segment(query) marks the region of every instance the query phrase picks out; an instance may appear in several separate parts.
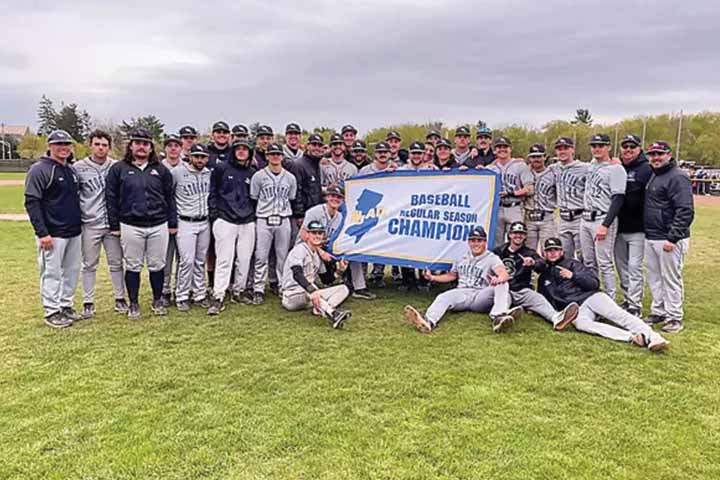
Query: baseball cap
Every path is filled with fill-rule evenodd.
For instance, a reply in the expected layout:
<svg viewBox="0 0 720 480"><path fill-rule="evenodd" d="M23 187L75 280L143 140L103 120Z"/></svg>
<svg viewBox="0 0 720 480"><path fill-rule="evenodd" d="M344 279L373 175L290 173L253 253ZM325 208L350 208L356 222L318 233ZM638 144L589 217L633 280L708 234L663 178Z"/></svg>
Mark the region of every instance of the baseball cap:
<svg viewBox="0 0 720 480"><path fill-rule="evenodd" d="M439 131L435 130L430 130L426 135L426 139L428 139L433 136L442 137L442 136Z"/></svg>
<svg viewBox="0 0 720 480"><path fill-rule="evenodd" d="M400 135L397 131L392 130L390 131L389 131L386 137L386 141L393 139L401 140L401 136Z"/></svg>
<svg viewBox="0 0 720 480"><path fill-rule="evenodd" d="M495 147L500 146L506 146L511 147L512 145L511 141L506 137L501 136L501 137L496 138L493 142L493 146Z"/></svg>
<svg viewBox="0 0 720 480"><path fill-rule="evenodd" d="M646 150L646 153L651 153L655 152L664 153L670 153L671 151L670 145L667 142L659 140L661 141L656 141L649 145Z"/></svg>
<svg viewBox="0 0 720 480"><path fill-rule="evenodd" d="M486 136L484 137L492 138L492 130L485 126L479 126L477 130L477 136L480 137Z"/></svg>
<svg viewBox="0 0 720 480"><path fill-rule="evenodd" d="M331 145L336 144L343 144L343 140L341 135L336 133L334 134L332 134L330 140L329 144Z"/></svg>
<svg viewBox="0 0 720 480"><path fill-rule="evenodd" d="M574 143L572 139L568 137L559 137L555 142L554 147L556 148L560 146L563 146L574 147Z"/></svg>
<svg viewBox="0 0 720 480"><path fill-rule="evenodd" d="M330 185L326 187L325 194L326 195L335 195L339 196L344 197L344 193L342 189L339 186L335 185Z"/></svg>
<svg viewBox="0 0 720 480"><path fill-rule="evenodd" d="M308 138L307 144L316 144L323 145L324 141L321 135L317 134L311 134Z"/></svg>
<svg viewBox="0 0 720 480"><path fill-rule="evenodd" d="M469 234L468 239L479 239L486 240L487 238L487 234L483 226L476 226L471 230Z"/></svg>
<svg viewBox="0 0 720 480"><path fill-rule="evenodd" d="M470 131L468 127L464 126L460 126L456 128L455 132L455 136L470 136Z"/></svg>
<svg viewBox="0 0 720 480"><path fill-rule="evenodd" d="M341 134L343 134L347 132L352 132L356 134L357 134L357 130L356 129L353 125L347 124L348 125L344 125L341 129Z"/></svg>
<svg viewBox="0 0 720 480"><path fill-rule="evenodd" d="M602 134L596 134L592 136L589 142L589 145L608 145L611 143L609 135L600 133Z"/></svg>
<svg viewBox="0 0 720 480"><path fill-rule="evenodd" d="M181 137L197 137L198 133L196 129L191 126L188 125L181 127L178 132Z"/></svg>
<svg viewBox="0 0 720 480"><path fill-rule="evenodd" d="M527 230L526 226L523 222L519 221L515 221L517 222L512 222L509 229L509 233L522 233L527 234Z"/></svg>
<svg viewBox="0 0 720 480"><path fill-rule="evenodd" d="M537 143L531 146L529 150L528 157L532 157L543 156L546 154L546 150L544 145Z"/></svg>
<svg viewBox="0 0 720 480"><path fill-rule="evenodd" d="M314 221L310 221L306 227L307 232L325 232L325 227L320 221L312 220Z"/></svg>
<svg viewBox="0 0 720 480"><path fill-rule="evenodd" d="M246 137L244 138L239 138L233 141L231 145L231 147L233 150L241 146L246 148L249 150L253 150L253 146L250 140Z"/></svg>
<svg viewBox="0 0 720 480"><path fill-rule="evenodd" d="M375 147L375 152L388 152L390 151L390 147L388 143L386 142L378 142Z"/></svg>
<svg viewBox="0 0 720 480"><path fill-rule="evenodd" d="M73 140L69 133L64 130L59 129L55 130L49 134L47 141L48 144L66 144L73 143Z"/></svg>
<svg viewBox="0 0 720 480"><path fill-rule="evenodd" d="M209 154L206 146L202 144L197 143L192 145L189 151L190 156L209 156Z"/></svg>
<svg viewBox="0 0 720 480"><path fill-rule="evenodd" d="M442 138L437 142L436 147L437 148L443 147L452 148L452 146L448 139Z"/></svg>
<svg viewBox="0 0 720 480"><path fill-rule="evenodd" d="M163 145L166 146L171 142L175 142L179 144L181 143L181 140L179 136L175 134L169 134L164 137Z"/></svg>
<svg viewBox="0 0 720 480"><path fill-rule="evenodd" d="M298 133L298 134L302 133L302 131L300 127L297 123L288 123L285 129L285 134L292 133Z"/></svg>
<svg viewBox="0 0 720 480"><path fill-rule="evenodd" d="M545 241L543 246L543 250L562 249L563 249L562 243L560 239L556 237L553 237L549 238Z"/></svg>
<svg viewBox="0 0 720 480"><path fill-rule="evenodd" d="M640 146L642 142L641 143L641 139L637 136L632 134L628 134L623 137L620 143L622 145L630 143L635 145L636 146Z"/></svg>
<svg viewBox="0 0 720 480"><path fill-rule="evenodd" d="M249 131L248 127L242 124L237 124L232 127L231 133L236 136L241 135L249 135Z"/></svg>
<svg viewBox="0 0 720 480"><path fill-rule="evenodd" d="M282 155L283 153L282 147L278 144L277 143L273 143L269 145L268 145L266 149L266 155L274 154L278 154Z"/></svg>
<svg viewBox="0 0 720 480"><path fill-rule="evenodd" d="M222 121L216 121L212 126L212 132L225 132L229 133L230 132L230 128L226 122Z"/></svg>
<svg viewBox="0 0 720 480"><path fill-rule="evenodd" d="M270 126L266 125L259 125L256 132L256 137L264 135L273 136L274 134L273 130Z"/></svg>
<svg viewBox="0 0 720 480"><path fill-rule="evenodd" d="M412 153L424 153L424 144L420 143L421 142L413 141L409 146L409 152Z"/></svg>
<svg viewBox="0 0 720 480"><path fill-rule="evenodd" d="M139 141L145 141L152 142L152 137L150 133L147 129L141 127L135 129L130 133L129 138L130 141L136 140Z"/></svg>
<svg viewBox="0 0 720 480"><path fill-rule="evenodd" d="M351 149L353 152L358 151L365 151L367 150L365 142L361 140L355 140L352 145Z"/></svg>

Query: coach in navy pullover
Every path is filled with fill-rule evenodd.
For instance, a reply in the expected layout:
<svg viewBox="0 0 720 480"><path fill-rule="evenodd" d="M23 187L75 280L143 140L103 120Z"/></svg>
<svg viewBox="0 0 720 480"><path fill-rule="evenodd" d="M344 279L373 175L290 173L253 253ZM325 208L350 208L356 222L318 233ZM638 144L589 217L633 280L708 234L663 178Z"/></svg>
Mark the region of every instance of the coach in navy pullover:
<svg viewBox="0 0 720 480"><path fill-rule="evenodd" d="M246 164L238 161L235 154L236 146L245 146L249 151L249 158L252 158L252 150L247 140L237 140L233 145L230 156L227 161L218 164L211 174L210 187L208 202L210 220L213 221L219 218L236 225L249 223L255 220L255 206L249 195L251 178L257 170L249 159Z"/></svg>

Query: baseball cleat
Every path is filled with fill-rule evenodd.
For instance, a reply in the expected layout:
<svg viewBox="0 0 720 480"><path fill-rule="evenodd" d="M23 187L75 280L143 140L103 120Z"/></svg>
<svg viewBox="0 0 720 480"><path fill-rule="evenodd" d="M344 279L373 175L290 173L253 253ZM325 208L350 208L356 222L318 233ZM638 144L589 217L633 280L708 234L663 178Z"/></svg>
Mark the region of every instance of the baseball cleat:
<svg viewBox="0 0 720 480"><path fill-rule="evenodd" d="M652 326L658 324L663 323L667 320L664 316L652 314L650 315L644 319L644 322L648 325Z"/></svg>
<svg viewBox="0 0 720 480"><path fill-rule="evenodd" d="M280 296L280 291L278 283L270 283L269 288L271 293L277 296Z"/></svg>
<svg viewBox="0 0 720 480"><path fill-rule="evenodd" d="M140 308L138 303L134 303L130 302L128 310L127 315L129 319L134 320L139 319L141 316Z"/></svg>
<svg viewBox="0 0 720 480"><path fill-rule="evenodd" d="M209 297L206 297L199 300L197 300L193 299L192 304L193 305L202 308L206 309L210 307L211 303L211 301L207 298Z"/></svg>
<svg viewBox="0 0 720 480"><path fill-rule="evenodd" d="M372 300L377 298L377 296L372 292L366 288L364 289L353 290L352 297L355 298L368 300Z"/></svg>
<svg viewBox="0 0 720 480"><path fill-rule="evenodd" d="M166 316L168 313L167 308L164 303L165 302L161 299L157 299L152 302L151 309L154 314L160 316Z"/></svg>
<svg viewBox="0 0 720 480"><path fill-rule="evenodd" d="M71 307L62 307L61 313L64 317L72 322L76 322L81 320L83 318Z"/></svg>
<svg viewBox="0 0 720 480"><path fill-rule="evenodd" d="M170 306L172 302L171 294L167 293L168 294L162 294L162 295L159 301L160 301L161 305L166 308L170 307Z"/></svg>
<svg viewBox="0 0 720 480"><path fill-rule="evenodd" d="M665 322L661 329L662 332L667 333L677 333L683 330L684 328L682 321L674 320L670 320Z"/></svg>
<svg viewBox="0 0 720 480"><path fill-rule="evenodd" d="M332 329L339 329L344 326L344 322L350 319L352 315L350 311L338 310L334 310L330 317Z"/></svg>
<svg viewBox="0 0 720 480"><path fill-rule="evenodd" d="M524 312L524 310L522 306L511 307L510 310L506 313L513 318L513 321L517 321Z"/></svg>
<svg viewBox="0 0 720 480"><path fill-rule="evenodd" d="M95 308L93 303L84 303L83 305L83 309L81 315L82 320L94 318L95 314Z"/></svg>
<svg viewBox="0 0 720 480"><path fill-rule="evenodd" d="M207 315L217 315L225 309L224 304L221 300L213 299L207 311Z"/></svg>
<svg viewBox="0 0 720 480"><path fill-rule="evenodd" d="M654 334L656 335L652 335L650 341L647 346L648 349L653 352L658 352L663 351L669 348L670 342L668 341L658 334Z"/></svg>
<svg viewBox="0 0 720 480"><path fill-rule="evenodd" d="M177 301L176 306L177 310L181 312L186 312L190 310L190 305L188 301Z"/></svg>
<svg viewBox="0 0 720 480"><path fill-rule="evenodd" d="M494 333L501 333L508 330L512 325L514 323L515 317L509 314L506 314L497 316L492 319L492 328Z"/></svg>
<svg viewBox="0 0 720 480"><path fill-rule="evenodd" d="M410 305L406 305L404 308L404 316L407 322L414 326L419 331L422 333L430 333L433 329L432 324L425 319L419 311Z"/></svg>
<svg viewBox="0 0 720 480"><path fill-rule="evenodd" d="M253 296L253 299L252 304L255 305L262 305L264 302L264 294L261 292L255 292Z"/></svg>
<svg viewBox="0 0 720 480"><path fill-rule="evenodd" d="M567 327L571 323L576 319L579 311L579 304L573 302L567 305L563 311L559 312L557 320L553 322L553 327L556 331L560 331Z"/></svg>
<svg viewBox="0 0 720 480"><path fill-rule="evenodd" d="M66 328L72 326L73 322L67 318L63 316L61 312L56 312L44 318L44 323L50 327L55 328Z"/></svg>
<svg viewBox="0 0 720 480"><path fill-rule="evenodd" d="M642 348L645 348L647 345L646 339L644 335L640 333L636 334L633 334L630 339L630 343Z"/></svg>
<svg viewBox="0 0 720 480"><path fill-rule="evenodd" d="M127 313L129 308L128 304L124 298L120 298L115 300L115 304L114 308L115 312L120 313Z"/></svg>

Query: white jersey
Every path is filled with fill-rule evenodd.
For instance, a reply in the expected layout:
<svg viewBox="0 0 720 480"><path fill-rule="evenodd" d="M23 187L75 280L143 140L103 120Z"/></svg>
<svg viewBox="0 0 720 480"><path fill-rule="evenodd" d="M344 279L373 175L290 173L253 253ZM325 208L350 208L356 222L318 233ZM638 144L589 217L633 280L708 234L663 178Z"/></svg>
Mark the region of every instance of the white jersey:
<svg viewBox="0 0 720 480"><path fill-rule="evenodd" d="M451 272L458 273L458 288L475 288L479 289L484 288L490 285L490 279L493 274L495 268L504 265L502 261L497 255L487 249L482 255L475 256L469 251L452 265Z"/></svg>
<svg viewBox="0 0 720 480"><path fill-rule="evenodd" d="M297 181L294 175L283 168L278 174L273 173L269 167L265 167L254 174L251 180L250 191L250 198L257 200L256 213L257 218L267 218L273 215L278 215L282 217L290 217L292 214L291 201L295 200L297 191Z"/></svg>
<svg viewBox="0 0 720 480"><path fill-rule="evenodd" d="M305 277L310 284L314 284L323 264L317 252L304 242L302 242L293 247L287 256L283 270L282 283L282 289L284 294L289 294L305 292L304 288L296 282L293 276L292 267L297 266L301 266Z"/></svg>
<svg viewBox="0 0 720 480"><path fill-rule="evenodd" d="M306 211L301 228L307 228L310 222L317 221L326 227L325 228L326 238L329 239L337 230L340 226L342 215L337 211L334 216L330 215L326 204L320 204L313 207ZM299 234L298 236L297 234L296 245L302 241Z"/></svg>

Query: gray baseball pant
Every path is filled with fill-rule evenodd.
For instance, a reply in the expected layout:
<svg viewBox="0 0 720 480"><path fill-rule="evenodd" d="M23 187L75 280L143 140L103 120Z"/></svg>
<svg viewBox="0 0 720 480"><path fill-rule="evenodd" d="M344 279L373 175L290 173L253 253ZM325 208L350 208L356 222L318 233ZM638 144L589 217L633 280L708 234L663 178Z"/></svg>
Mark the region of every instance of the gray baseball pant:
<svg viewBox="0 0 720 480"><path fill-rule="evenodd" d="M147 262L147 267L150 272L160 271L164 268L165 264L169 234L167 223L163 223L159 225L151 227L139 227L121 223L121 242L124 255L125 269L132 272L141 272L144 263Z"/></svg>
<svg viewBox="0 0 720 480"><path fill-rule="evenodd" d="M254 292L264 292L268 274L268 263L271 247L274 246L276 257L275 267L276 269L276 278L282 278L282 270L290 248L290 242L291 230L289 218L283 218L281 224L277 226L271 226L267 224L267 219L257 219L256 236L255 266L254 279Z"/></svg>
<svg viewBox="0 0 720 480"><path fill-rule="evenodd" d="M350 275L354 291L359 290L363 290L367 288L365 275L363 269L363 264L360 262L349 262L348 266L350 271Z"/></svg>
<svg viewBox="0 0 720 480"><path fill-rule="evenodd" d="M640 333L651 339L659 336L652 329L639 318L632 315L618 306L613 299L603 292L599 292L592 295L581 304L576 320L573 322L577 330L622 342L629 342L632 336ZM605 318L618 326L596 321L597 317Z"/></svg>
<svg viewBox="0 0 720 480"><path fill-rule="evenodd" d="M599 275L602 279L604 290L613 301L616 297L616 285L614 263L614 252L615 240L617 233L617 218L608 228L608 232L604 240L595 240L596 229L602 224L602 219L597 219L593 221L582 219L580 225L580 242L583 262L585 266L592 270L595 275Z"/></svg>
<svg viewBox="0 0 720 480"><path fill-rule="evenodd" d="M87 226L83 226L81 236L82 264L81 277L84 303L94 303L94 299L96 280L96 271L100 260L101 248L104 247L108 264L110 277L113 289L113 299L125 299L124 273L122 260L123 256L120 238L111 234L109 228Z"/></svg>
<svg viewBox="0 0 720 480"><path fill-rule="evenodd" d="M53 248L48 250L39 249L39 240L36 236L36 241L38 248L37 258L40 276L40 293L45 315L47 317L62 310L62 308L72 308L74 295L77 285L80 271L81 253L81 235L69 238L63 238L53 237Z"/></svg>
<svg viewBox="0 0 720 480"><path fill-rule="evenodd" d="M614 256L620 282L620 288L627 306L642 311L644 281L643 276L643 266L645 243L645 236L643 232L637 233L618 233L616 238L614 250Z"/></svg>
<svg viewBox="0 0 720 480"><path fill-rule="evenodd" d="M665 252L663 248L664 240L645 240L645 261L647 272L647 277L652 297L651 314L663 316L668 320L682 321L684 316L683 309L684 292L683 273L684 258L689 250L689 238L678 241L672 252Z"/></svg>
<svg viewBox="0 0 720 480"><path fill-rule="evenodd" d="M551 323L553 322L553 317L558 313L544 296L529 288L525 288L517 291L510 291L513 306L522 306L525 310L532 311Z"/></svg>
<svg viewBox="0 0 720 480"><path fill-rule="evenodd" d="M527 247L535 251L542 252L544 241L552 237L556 237L558 234L558 229L552 212L548 212L542 221L526 221L526 225L528 230L526 243Z"/></svg>
<svg viewBox="0 0 720 480"><path fill-rule="evenodd" d="M523 221L523 211L521 205L510 207L506 207L500 206L498 213L496 227L494 237L494 247L502 245L507 240L507 231L509 230L510 224L516 221Z"/></svg>
<svg viewBox="0 0 720 480"><path fill-rule="evenodd" d="M486 287L481 289L471 288L455 288L444 292L437 296L425 313L425 318L434 326L440 321L447 311L453 311L458 312L462 311L483 312L487 312L487 305L492 304L490 315L491 317L503 314L508 311L511 302L508 284L504 283L493 287Z"/></svg>
<svg viewBox="0 0 720 480"><path fill-rule="evenodd" d="M580 241L580 225L581 219L578 217L570 221L560 219L558 230L559 236L562 243L563 249L568 258L577 258L578 260L582 260L582 253Z"/></svg>
<svg viewBox="0 0 720 480"><path fill-rule="evenodd" d="M163 295L170 295L174 290L171 286L171 280L173 272L173 264L175 267L175 285L177 289L177 279L179 267L179 255L176 234L170 234L168 240L168 245L164 270L163 290L162 291Z"/></svg>
<svg viewBox="0 0 720 480"><path fill-rule="evenodd" d="M215 281L213 289L213 294L215 298L222 301L228 288L234 260L235 264L235 279L232 292L237 293L244 290L248 275L248 271L255 246L255 232L256 226L255 222L243 224L233 224L221 219L216 219L213 224L212 228L215 239L216 260L215 273Z"/></svg>
<svg viewBox="0 0 720 480"><path fill-rule="evenodd" d="M176 237L179 259L176 280L176 290L175 294L176 302L188 301L192 290L194 301L201 301L206 298L205 262L210 240L210 226L208 221L200 222L187 222L179 219Z"/></svg>
<svg viewBox="0 0 720 480"><path fill-rule="evenodd" d="M324 316L329 317L332 313L349 295L349 290L345 284L328 287L320 290L319 291L322 298L320 302L320 311ZM281 304L284 308L291 311L299 310L312 307L312 303L309 294L303 290L294 290L291 292L283 292Z"/></svg>

